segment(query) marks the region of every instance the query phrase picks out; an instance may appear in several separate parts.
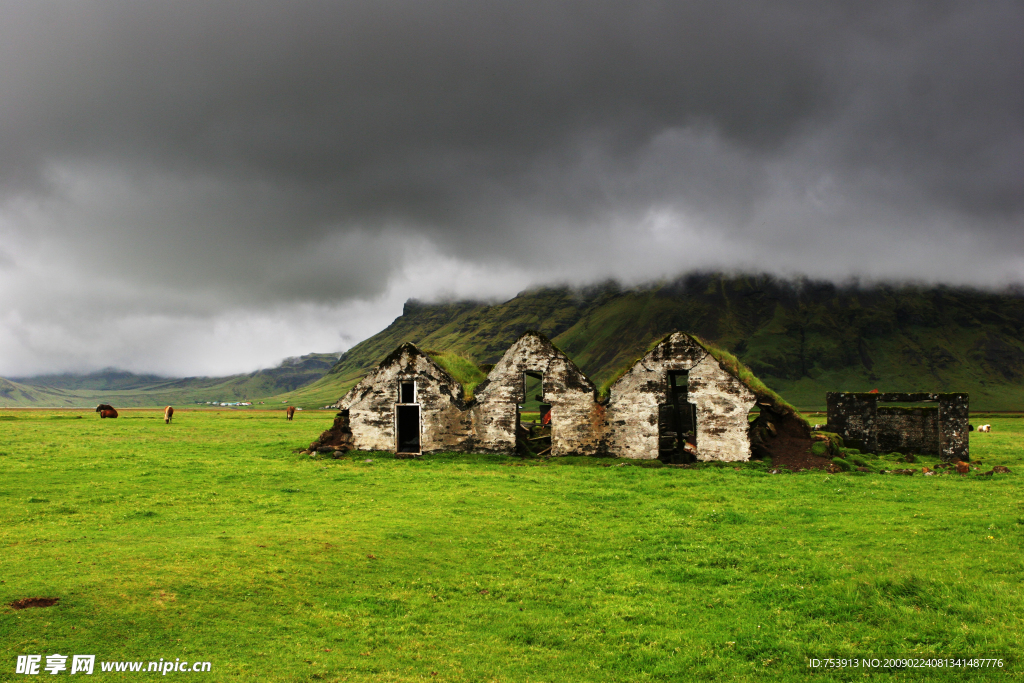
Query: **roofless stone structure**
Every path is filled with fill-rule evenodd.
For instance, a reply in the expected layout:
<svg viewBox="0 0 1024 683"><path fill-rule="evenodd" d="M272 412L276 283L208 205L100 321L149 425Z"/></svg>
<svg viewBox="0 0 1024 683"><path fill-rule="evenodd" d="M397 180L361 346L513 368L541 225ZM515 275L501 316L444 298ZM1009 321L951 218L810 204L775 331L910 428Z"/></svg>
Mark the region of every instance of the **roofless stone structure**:
<svg viewBox="0 0 1024 683"><path fill-rule="evenodd" d="M516 448L518 433L522 430L519 406L531 399L525 393L530 376L538 381L541 402L550 407L550 455L557 456L573 454L596 455L602 447L602 437L605 430L604 406L598 403L595 386L570 359L539 332L526 332L512 345L489 373L486 381L476 387L476 404L472 407L475 448L486 451L513 452Z"/></svg>
<svg viewBox="0 0 1024 683"><path fill-rule="evenodd" d="M677 332L665 338L621 376L610 388L607 412L609 428L607 438L609 451L620 457L643 459L657 457L674 462L693 460L745 461L751 458L748 415L756 402L756 395L740 379L730 374L710 352L690 335Z"/></svg>
<svg viewBox="0 0 1024 683"><path fill-rule="evenodd" d="M847 445L872 453L892 452L937 455L947 461L969 461L969 398L967 393L878 393L830 392L826 395L828 423L826 429L839 434Z"/></svg>
<svg viewBox="0 0 1024 683"><path fill-rule="evenodd" d="M810 429L796 411L758 381L736 359L689 334L675 332L658 342L611 385L607 398L600 398L594 385L572 361L539 332L526 332L509 348L468 401L462 385L413 343L402 344L334 405L341 410L333 435L324 436L354 449L387 451L410 456L439 451L572 455L603 455L670 462L709 461L747 461L754 455L770 455L783 446L803 452L810 444ZM853 441L862 433L867 444L925 452L938 450L945 457L966 457L966 396L881 395L881 400L936 400L937 411L895 412L874 405L880 395L829 394L829 424ZM897 431L914 421L917 436L905 443L889 445ZM759 415L752 422L750 413L756 406Z"/></svg>

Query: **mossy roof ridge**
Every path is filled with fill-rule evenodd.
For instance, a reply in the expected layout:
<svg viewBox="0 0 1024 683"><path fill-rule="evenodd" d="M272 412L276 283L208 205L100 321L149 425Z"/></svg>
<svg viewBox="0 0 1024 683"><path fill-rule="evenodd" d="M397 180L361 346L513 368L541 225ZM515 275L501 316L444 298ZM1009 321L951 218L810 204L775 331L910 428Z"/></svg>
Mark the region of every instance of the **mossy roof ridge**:
<svg viewBox="0 0 1024 683"><path fill-rule="evenodd" d="M454 351L441 351L430 349L421 351L457 382L463 386L466 401L470 399L476 386L487 377L470 359ZM465 360L465 368L457 366L453 359ZM469 367L471 377L464 371Z"/></svg>
<svg viewBox="0 0 1024 683"><path fill-rule="evenodd" d="M616 382L640 361L658 346L669 339L676 332L672 332L659 338L656 338L646 346L646 348L638 355L625 364L618 370L601 386L599 395L602 397L607 397L610 391L611 386Z"/></svg>
<svg viewBox="0 0 1024 683"><path fill-rule="evenodd" d="M754 395L759 404L767 404L774 412L784 415L793 415L805 421L798 410L765 384L733 354L708 342L695 334L683 332L717 361L724 370L744 384ZM677 332L673 332L653 340L637 357L614 374L601 388L601 395L606 396L612 385L641 360L657 347L670 339Z"/></svg>
<svg viewBox="0 0 1024 683"><path fill-rule="evenodd" d="M685 333L717 360L722 368L741 382L754 394L759 404L766 404L775 412L782 415L792 415L805 422L806 421L797 409L785 400L777 393L765 385L760 379L733 354L710 343L694 334Z"/></svg>
<svg viewBox="0 0 1024 683"><path fill-rule="evenodd" d="M390 353L370 372L363 376L364 379L380 369L395 362L401 357L403 353L407 352L412 356L420 356L425 358L436 367L440 371L442 378L454 383L461 383L449 372L445 366L440 363L432 356L430 352L422 350L412 342L407 341L402 343Z"/></svg>

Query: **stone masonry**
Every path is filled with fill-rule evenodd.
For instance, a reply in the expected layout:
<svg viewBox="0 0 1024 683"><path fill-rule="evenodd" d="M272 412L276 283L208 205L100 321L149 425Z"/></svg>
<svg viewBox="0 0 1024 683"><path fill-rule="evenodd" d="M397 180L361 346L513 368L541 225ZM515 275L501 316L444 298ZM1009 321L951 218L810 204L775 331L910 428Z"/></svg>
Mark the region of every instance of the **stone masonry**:
<svg viewBox="0 0 1024 683"><path fill-rule="evenodd" d="M907 454L923 454L938 455L945 461L969 461L969 396L964 393L873 393L829 392L826 396L828 416L827 430L841 435L846 445L871 453L897 452ZM885 403L920 403L924 402L935 404L931 406L886 406Z"/></svg>
<svg viewBox="0 0 1024 683"><path fill-rule="evenodd" d="M551 456L575 454L594 456L601 448L605 423L603 406L597 402L595 386L564 353L560 351L544 336L535 332L525 332L508 350L490 372L486 381L477 386L475 404L471 409L475 446L479 451L515 452L517 405L524 402L524 373L541 374L543 399L551 405Z"/></svg>
<svg viewBox="0 0 1024 683"><path fill-rule="evenodd" d="M517 453L518 405L526 402L526 375L540 376L542 402L550 405L550 456L601 455L672 462L750 460L753 446L761 456L786 439L811 442L805 421L756 393L729 370L693 336L677 332L665 338L613 383L607 400L599 401L594 385L570 359L541 334L527 331L508 349L467 403L462 385L412 343L402 344L337 403L340 421L323 446L343 445L362 450L380 450L413 455L440 451ZM828 430L839 433L849 445L873 452L936 453L947 460L968 460L968 398L966 394L894 394L828 393ZM935 407L884 406L886 402L933 402ZM751 425L748 415L757 403L761 408L760 418Z"/></svg>
<svg viewBox="0 0 1024 683"><path fill-rule="evenodd" d="M353 387L335 406L343 411L347 410L354 448L362 450L397 451L397 407L400 403L419 408L419 452L458 451L472 450L470 416L466 410L462 386L424 353L411 343L404 343L381 362L377 369ZM402 401L401 388L402 383L413 383L411 401Z"/></svg>
<svg viewBox="0 0 1024 683"><path fill-rule="evenodd" d="M694 406L696 415L696 458L703 461L747 461L751 455L748 416L756 401L754 394L741 381L724 370L716 359L689 335L675 332L657 345L612 385L607 406L609 451L619 457L638 459L653 459L659 457L659 408L669 401L669 372L686 373L686 401Z"/></svg>

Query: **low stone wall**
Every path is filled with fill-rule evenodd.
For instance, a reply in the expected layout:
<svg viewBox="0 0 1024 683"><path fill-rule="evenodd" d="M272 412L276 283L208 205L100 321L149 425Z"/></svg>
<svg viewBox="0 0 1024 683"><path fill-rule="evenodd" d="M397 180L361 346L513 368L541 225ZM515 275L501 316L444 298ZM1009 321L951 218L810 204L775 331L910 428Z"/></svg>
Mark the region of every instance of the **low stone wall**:
<svg viewBox="0 0 1024 683"><path fill-rule="evenodd" d="M881 405L876 408L875 429L875 441L878 452L893 452L923 454L937 454L941 451L940 437L939 408L917 408L889 407Z"/></svg>
<svg viewBox="0 0 1024 683"><path fill-rule="evenodd" d="M876 393L830 392L826 396L828 415L827 430L839 434L847 445L871 453L897 452L909 454L938 455L948 461L969 460L969 396L964 393ZM934 406L899 407L883 405L887 403L916 403L933 402Z"/></svg>

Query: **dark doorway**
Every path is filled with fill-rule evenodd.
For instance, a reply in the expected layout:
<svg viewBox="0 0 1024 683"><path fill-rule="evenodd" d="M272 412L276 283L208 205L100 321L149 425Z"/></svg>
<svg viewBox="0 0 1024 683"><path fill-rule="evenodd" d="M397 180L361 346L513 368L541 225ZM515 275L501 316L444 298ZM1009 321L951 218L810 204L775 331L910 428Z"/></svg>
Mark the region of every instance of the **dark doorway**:
<svg viewBox="0 0 1024 683"><path fill-rule="evenodd" d="M667 394L668 402L659 406L658 422L659 426L659 459L668 463L685 463L695 461L697 443L696 436L696 406L688 401L688 371L669 371L667 378L668 389Z"/></svg>
<svg viewBox="0 0 1024 683"><path fill-rule="evenodd" d="M420 453L420 407L416 405L397 405L396 409L397 413L397 453Z"/></svg>
<svg viewBox="0 0 1024 683"><path fill-rule="evenodd" d="M523 373L523 402L517 406L516 423L516 450L519 455L526 457L549 456L551 448L551 405L544 401L542 373L527 371Z"/></svg>

